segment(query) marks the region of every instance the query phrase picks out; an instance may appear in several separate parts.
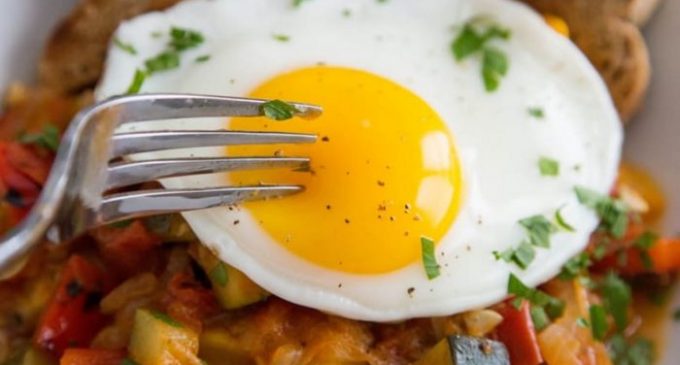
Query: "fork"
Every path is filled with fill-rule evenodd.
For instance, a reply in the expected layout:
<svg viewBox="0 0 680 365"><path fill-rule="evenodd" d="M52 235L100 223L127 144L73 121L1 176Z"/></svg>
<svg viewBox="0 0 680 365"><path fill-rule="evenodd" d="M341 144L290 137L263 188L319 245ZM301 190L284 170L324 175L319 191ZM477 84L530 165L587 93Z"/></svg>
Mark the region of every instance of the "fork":
<svg viewBox="0 0 680 365"><path fill-rule="evenodd" d="M81 111L73 120L63 136L52 169L40 196L29 213L19 225L0 240L0 272L19 262L25 254L45 237L52 242L67 241L92 228L106 224L138 217L202 209L294 194L303 190L302 186L286 185L229 186L187 189L148 189L129 192L112 192L110 190L164 178L248 169L273 168L304 169L310 163L307 157L194 157L120 162L120 157L137 153L195 147L258 144L312 143L316 141L316 135L272 132L249 132L222 130L175 130L115 133L122 124L184 118L227 117L250 117L263 115L262 106L268 100L189 94L141 94L109 98ZM311 118L321 115L321 107L307 104L289 103L296 108L296 116Z"/></svg>

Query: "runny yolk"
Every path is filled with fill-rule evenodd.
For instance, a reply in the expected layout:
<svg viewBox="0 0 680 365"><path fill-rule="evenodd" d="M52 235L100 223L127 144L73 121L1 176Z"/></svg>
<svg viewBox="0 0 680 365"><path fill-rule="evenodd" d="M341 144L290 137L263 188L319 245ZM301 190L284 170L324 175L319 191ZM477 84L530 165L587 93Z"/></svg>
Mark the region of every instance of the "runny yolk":
<svg viewBox="0 0 680 365"><path fill-rule="evenodd" d="M321 105L324 111L320 118L313 120L297 118L280 122L264 118L233 118L228 126L233 130L262 130L311 133L319 135L316 143L296 145L266 145L229 147L227 153L232 156L308 156L312 159L310 171L293 171L282 169L235 172L230 175L231 182L239 185L264 184L299 184L307 187L303 193L282 199L248 203L243 206L273 239L297 256L322 267L349 273L366 274L389 272L421 260L421 235L438 242L449 229L458 212L463 192L461 170L452 137L444 122L425 102L408 90L387 79L366 72L345 68L320 66L301 69L274 77L253 91L251 97L299 101Z"/></svg>

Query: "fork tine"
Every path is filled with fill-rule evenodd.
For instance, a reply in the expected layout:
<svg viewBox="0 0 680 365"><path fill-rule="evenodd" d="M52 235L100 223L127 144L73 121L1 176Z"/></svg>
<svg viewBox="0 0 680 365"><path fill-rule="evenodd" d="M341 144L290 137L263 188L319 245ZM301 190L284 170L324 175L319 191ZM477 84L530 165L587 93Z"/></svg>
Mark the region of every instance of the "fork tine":
<svg viewBox="0 0 680 365"><path fill-rule="evenodd" d="M194 94L139 94L114 97L103 103L108 107L125 106L120 112L119 119L121 123L183 118L216 117L236 116L249 117L262 115L261 106L269 100L261 99L214 96ZM297 110L296 115L305 118L313 118L319 116L322 111L321 107L309 104L290 102Z"/></svg>
<svg viewBox="0 0 680 365"><path fill-rule="evenodd" d="M142 216L163 214L202 209L235 204L247 201L260 200L280 197L297 193L303 191L305 187L294 185L273 185L265 186L228 187L196 189L148 190L117 194L105 197L100 208L99 223L108 223Z"/></svg>
<svg viewBox="0 0 680 365"><path fill-rule="evenodd" d="M234 157L230 158L182 158L153 160L114 164L108 168L107 189L111 189L164 178L200 174L251 169L280 168L286 167L303 169L309 167L309 158L301 157Z"/></svg>
<svg viewBox="0 0 680 365"><path fill-rule="evenodd" d="M311 134L306 134L271 132L215 131L153 131L116 134L112 136L112 149L111 158L117 157L129 154L169 149L215 146L261 144L314 143L317 137Z"/></svg>

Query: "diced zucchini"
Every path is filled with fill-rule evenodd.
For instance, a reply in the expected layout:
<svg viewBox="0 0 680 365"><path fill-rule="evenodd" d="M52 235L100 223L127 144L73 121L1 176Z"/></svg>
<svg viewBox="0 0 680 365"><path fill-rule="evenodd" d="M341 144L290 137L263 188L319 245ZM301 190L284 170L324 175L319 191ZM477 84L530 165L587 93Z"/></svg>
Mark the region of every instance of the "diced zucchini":
<svg viewBox="0 0 680 365"><path fill-rule="evenodd" d="M194 244L191 249L193 255L198 262L207 274L211 283L218 300L224 309L236 309L265 299L270 294L257 285L244 274L236 269L227 264L222 262L207 248L200 244Z"/></svg>
<svg viewBox="0 0 680 365"><path fill-rule="evenodd" d="M23 358L21 362L22 365L55 365L57 362L50 355L46 354L39 350L31 346L24 354Z"/></svg>
<svg viewBox="0 0 680 365"><path fill-rule="evenodd" d="M199 356L210 365L228 364L233 365L255 365L254 360L238 341L224 328L206 328L200 336L200 347Z"/></svg>
<svg viewBox="0 0 680 365"><path fill-rule="evenodd" d="M468 336L460 336L456 335L447 337L439 342L420 359L415 365L510 365L509 355L504 345L500 342L486 339Z"/></svg>
<svg viewBox="0 0 680 365"><path fill-rule="evenodd" d="M199 338L195 332L163 313L140 309L135 312L133 328L128 349L130 358L140 365L192 364L197 364L201 362L197 356L199 344Z"/></svg>

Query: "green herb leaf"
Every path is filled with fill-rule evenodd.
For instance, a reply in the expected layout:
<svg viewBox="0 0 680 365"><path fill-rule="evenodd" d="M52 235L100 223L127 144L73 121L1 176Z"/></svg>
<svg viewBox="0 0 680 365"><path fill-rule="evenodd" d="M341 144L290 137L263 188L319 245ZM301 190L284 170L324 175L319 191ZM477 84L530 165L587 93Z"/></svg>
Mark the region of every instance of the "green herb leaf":
<svg viewBox="0 0 680 365"><path fill-rule="evenodd" d="M628 310L631 303L631 289L627 283L625 282L614 273L609 273L604 279L601 284L601 290L605 307L612 316L619 331L623 331L626 327L628 323Z"/></svg>
<svg viewBox="0 0 680 365"><path fill-rule="evenodd" d="M200 63L206 62L206 61L210 60L211 56L209 55L204 55L197 57L195 60L195 62Z"/></svg>
<svg viewBox="0 0 680 365"><path fill-rule="evenodd" d="M536 215L531 217L526 218L519 221L519 224L524 227L529 236L530 241L533 245L546 248L550 247L550 235L554 233L557 230L555 225L542 215Z"/></svg>
<svg viewBox="0 0 680 365"><path fill-rule="evenodd" d="M584 317L580 317L576 319L576 324L580 327L585 328L589 328L590 326L590 324L587 319L583 318Z"/></svg>
<svg viewBox="0 0 680 365"><path fill-rule="evenodd" d="M563 267L560 274L559 273L559 278L563 280L572 280L581 275L585 273L588 268L592 263L587 253L583 252L567 261Z"/></svg>
<svg viewBox="0 0 680 365"><path fill-rule="evenodd" d="M59 131L57 127L49 123L44 125L42 131L38 133L25 133L19 136L19 142L25 144L33 144L56 152L59 146L60 135Z"/></svg>
<svg viewBox="0 0 680 365"><path fill-rule="evenodd" d="M486 91L491 92L497 90L500 84L500 79L507 73L509 65L507 58L504 52L494 48L487 48L483 51L482 68L482 75Z"/></svg>
<svg viewBox="0 0 680 365"><path fill-rule="evenodd" d="M178 53L174 51L167 51L145 61L146 71L147 69L147 74L150 74L162 71L165 71L177 68L180 64L180 59Z"/></svg>
<svg viewBox="0 0 680 365"><path fill-rule="evenodd" d="M176 27L172 27L170 31L170 41L169 46L173 48L177 51L184 51L184 50L196 47L204 42L204 38L202 34L194 30Z"/></svg>
<svg viewBox="0 0 680 365"><path fill-rule="evenodd" d="M529 115L535 118L539 119L543 119L545 115L544 111L542 108L538 107L529 107L528 110Z"/></svg>
<svg viewBox="0 0 680 365"><path fill-rule="evenodd" d="M600 305L591 305L589 309L590 320L591 326L591 331L594 338L600 341L603 341L608 331L608 325L607 321L605 308Z"/></svg>
<svg viewBox="0 0 680 365"><path fill-rule="evenodd" d="M545 328L550 324L550 320L546 312L542 307L538 306L530 306L530 313L532 321L536 330L537 331L541 331Z"/></svg>
<svg viewBox="0 0 680 365"><path fill-rule="evenodd" d="M538 165L540 172L542 176L559 176L559 162L551 158L545 157L543 156L539 158Z"/></svg>
<svg viewBox="0 0 680 365"><path fill-rule="evenodd" d="M220 262L211 270L209 275L211 279L213 279L216 283L222 287L226 286L228 282L228 273L226 268L224 264Z"/></svg>
<svg viewBox="0 0 680 365"><path fill-rule="evenodd" d="M427 276L430 281L440 275L440 266L436 261L434 241L426 237L422 236L420 238L421 243L422 259L423 265Z"/></svg>
<svg viewBox="0 0 680 365"><path fill-rule="evenodd" d="M602 227L616 238L622 238L626 232L629 222L627 205L621 200L612 198L601 194L588 188L577 186L575 192L580 202L584 205L595 210L602 221Z"/></svg>
<svg viewBox="0 0 680 365"><path fill-rule="evenodd" d="M296 8L301 6L303 2L307 1L309 0L292 0L292 6Z"/></svg>
<svg viewBox="0 0 680 365"><path fill-rule="evenodd" d="M496 260L502 260L506 262L510 262L512 261L515 250L512 248L510 248L502 252L496 251L491 252L494 256Z"/></svg>
<svg viewBox="0 0 680 365"><path fill-rule="evenodd" d="M555 222L556 220L558 226L566 231L571 232L575 232L575 228L568 223L566 221L562 215L561 213L562 209L562 207L555 212Z"/></svg>
<svg viewBox="0 0 680 365"><path fill-rule="evenodd" d="M464 25L462 30L454 40L451 46L452 51L456 60L460 61L468 56L480 51L485 42L484 38L476 32L472 25L468 23Z"/></svg>
<svg viewBox="0 0 680 365"><path fill-rule="evenodd" d="M180 328L184 326L179 322L173 318L166 314L162 312L154 310L151 310L150 312L152 316L171 326Z"/></svg>
<svg viewBox="0 0 680 365"><path fill-rule="evenodd" d="M520 244L520 246L514 251L512 259L520 268L525 269L529 266L534 259L535 255L535 251L532 245L525 241Z"/></svg>
<svg viewBox="0 0 680 365"><path fill-rule="evenodd" d="M516 297L525 299L535 305L543 307L549 318L554 319L562 315L566 304L563 301L553 297L537 289L534 289L527 286L517 277L511 273L508 282L508 294L515 295Z"/></svg>
<svg viewBox="0 0 680 365"><path fill-rule="evenodd" d="M138 93L140 91L143 84L146 78L147 74L143 71L139 69L137 69L129 86L126 92L127 95L134 94Z"/></svg>
<svg viewBox="0 0 680 365"><path fill-rule="evenodd" d="M623 334L615 334L610 340L607 346L614 365L652 365L654 362L654 351L653 344L649 340L642 338L635 340L631 343L628 343Z"/></svg>
<svg viewBox="0 0 680 365"><path fill-rule="evenodd" d="M282 34L273 34L272 36L274 40L281 42L286 42L290 41L290 36Z"/></svg>
<svg viewBox="0 0 680 365"><path fill-rule="evenodd" d="M115 37L114 37L113 41L114 45L123 51L128 53L132 55L136 55L137 53L136 49L135 48L132 44L123 42L119 38Z"/></svg>
<svg viewBox="0 0 680 365"><path fill-rule="evenodd" d="M642 262L645 269L650 270L654 269L654 264L652 259L649 253L649 249L656 243L658 239L658 235L655 233L650 231L646 231L635 241L633 245L640 250L640 257Z"/></svg>
<svg viewBox="0 0 680 365"><path fill-rule="evenodd" d="M283 120L291 119L299 110L292 105L283 101L279 100L273 100L266 102L259 107L261 111L267 118L280 121Z"/></svg>

